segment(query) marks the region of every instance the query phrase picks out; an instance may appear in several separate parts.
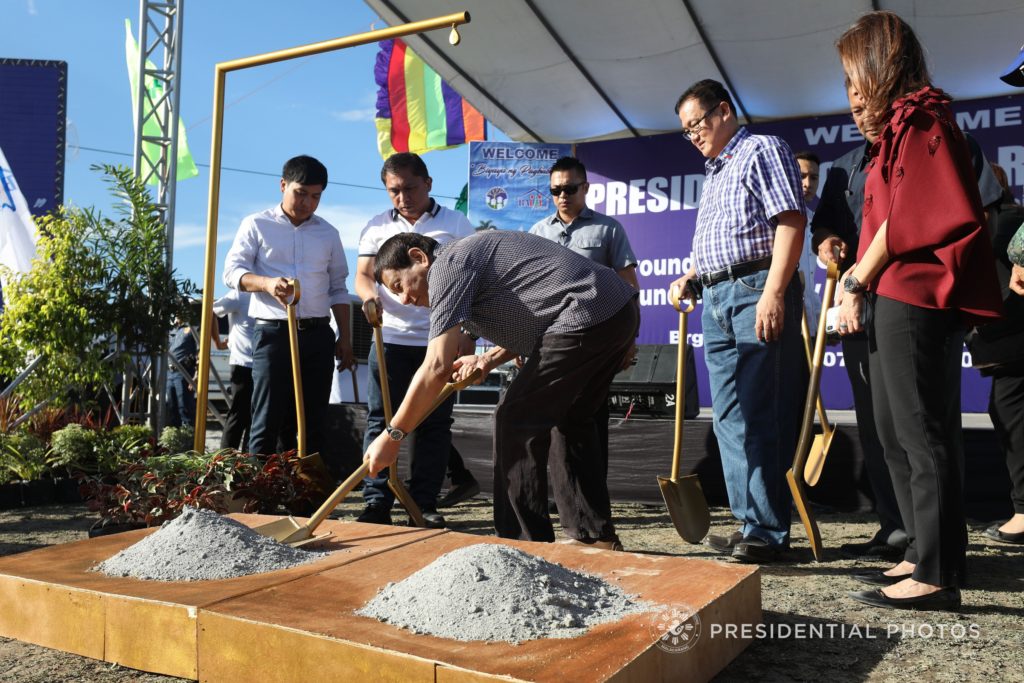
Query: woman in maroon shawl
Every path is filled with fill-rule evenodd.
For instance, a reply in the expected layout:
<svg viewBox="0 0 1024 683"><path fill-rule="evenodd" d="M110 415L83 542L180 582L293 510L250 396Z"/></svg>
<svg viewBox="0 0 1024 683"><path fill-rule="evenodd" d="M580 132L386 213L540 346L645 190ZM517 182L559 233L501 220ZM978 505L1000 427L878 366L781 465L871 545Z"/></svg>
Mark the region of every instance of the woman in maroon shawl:
<svg viewBox="0 0 1024 683"><path fill-rule="evenodd" d="M903 561L886 571L857 575L858 579L878 588L849 594L856 600L876 606L927 609L959 609L965 573L966 531L962 495L963 448L960 424L960 362L964 327L1000 317L1001 299L991 246L967 146L949 106L950 96L932 86L921 46L910 27L893 12L872 12L862 17L836 43L848 82L865 101L869 129L879 132L870 153L858 262L845 274L839 319L841 334L861 331L865 299L870 299L874 318L866 324L870 342L870 368L875 421L910 542Z"/></svg>

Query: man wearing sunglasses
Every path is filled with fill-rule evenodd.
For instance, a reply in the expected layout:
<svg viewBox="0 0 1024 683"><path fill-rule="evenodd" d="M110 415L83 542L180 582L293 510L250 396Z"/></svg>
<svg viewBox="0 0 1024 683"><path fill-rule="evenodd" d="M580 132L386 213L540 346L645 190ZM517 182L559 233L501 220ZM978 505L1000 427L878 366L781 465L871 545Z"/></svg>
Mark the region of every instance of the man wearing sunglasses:
<svg viewBox="0 0 1024 683"><path fill-rule="evenodd" d="M530 232L560 244L595 262L613 269L626 283L639 290L636 273L637 261L623 226L615 219L592 210L586 206L585 200L589 187L585 166L576 157L566 156L557 160L549 170L549 188L556 210L552 215L539 221L531 228ZM608 403L605 399L593 417L598 432L601 458L597 465L603 478L607 476L608 456ZM623 360L623 369L631 364L636 354L635 344Z"/></svg>
<svg viewBox="0 0 1024 683"><path fill-rule="evenodd" d="M739 125L729 93L718 81L702 80L685 91L675 104L685 136L708 161L693 240L694 268L670 286L688 295L703 292L702 325L714 416L714 429L719 445L730 506L741 528L729 536L707 536L707 545L744 562L762 563L777 560L788 546L791 502L784 476L796 447L800 406L806 386L797 381L804 361L800 338L801 288L796 274L806 220L799 167L790 148L778 137L753 135Z"/></svg>

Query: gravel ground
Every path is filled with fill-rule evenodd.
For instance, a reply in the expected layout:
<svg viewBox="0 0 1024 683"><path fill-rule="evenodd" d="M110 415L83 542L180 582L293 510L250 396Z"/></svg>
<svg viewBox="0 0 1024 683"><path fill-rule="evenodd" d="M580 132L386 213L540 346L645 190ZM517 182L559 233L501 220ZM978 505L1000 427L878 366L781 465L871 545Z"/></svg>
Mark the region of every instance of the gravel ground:
<svg viewBox="0 0 1024 683"><path fill-rule="evenodd" d="M964 608L959 614L877 610L849 600L844 594L859 587L848 575L863 568L885 568L885 563L845 560L834 549L842 543L865 539L873 530L869 515L821 514L819 520L825 551L825 562L813 563L801 528L794 526L794 562L762 568L764 624L773 631L758 639L715 680L720 681L914 681L984 681L991 683L1024 680L1024 547L993 543L982 536L983 525L972 525L969 540L970 587L964 591ZM178 680L144 673L61 652L0 638L0 681L37 682L79 681L156 683ZM0 556L84 538L94 518L82 506L52 506L0 511ZM677 536L663 507L617 504L613 507L621 537L627 550L704 557L713 556L700 546L688 546ZM491 502L480 498L444 512L453 531L490 535ZM728 534L735 529L726 510L713 510L713 532ZM822 638L796 638L785 630L815 627L826 630ZM362 507L355 496L338 509L342 518L356 515Z"/></svg>

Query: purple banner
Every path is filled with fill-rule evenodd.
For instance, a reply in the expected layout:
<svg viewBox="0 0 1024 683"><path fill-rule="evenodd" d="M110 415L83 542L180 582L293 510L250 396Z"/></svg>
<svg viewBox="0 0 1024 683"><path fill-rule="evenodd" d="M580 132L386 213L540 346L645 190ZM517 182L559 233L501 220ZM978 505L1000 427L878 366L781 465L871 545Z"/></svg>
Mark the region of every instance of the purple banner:
<svg viewBox="0 0 1024 683"><path fill-rule="evenodd" d="M591 187L586 201L593 209L616 217L625 227L639 262L638 274L641 287L642 323L639 344L677 343L679 315L667 300L667 285L689 269L692 263L691 245L704 175L704 157L678 133L656 136L577 144L576 153L586 166ZM1011 190L1019 202L1024 188L1024 140L1021 135L1024 95L954 102L959 125L976 139L988 159L1001 165L1008 174ZM835 115L750 125L751 132L781 136L796 151L810 149L822 159L821 186L832 161L864 141L848 115ZM821 391L827 408L852 410L853 400L839 344L827 348ZM963 349L963 412L986 413L990 382L970 367L970 354ZM688 319L688 337L695 350L701 406L711 405L704 355L699 306ZM814 281L818 288L824 280L824 268L819 267Z"/></svg>

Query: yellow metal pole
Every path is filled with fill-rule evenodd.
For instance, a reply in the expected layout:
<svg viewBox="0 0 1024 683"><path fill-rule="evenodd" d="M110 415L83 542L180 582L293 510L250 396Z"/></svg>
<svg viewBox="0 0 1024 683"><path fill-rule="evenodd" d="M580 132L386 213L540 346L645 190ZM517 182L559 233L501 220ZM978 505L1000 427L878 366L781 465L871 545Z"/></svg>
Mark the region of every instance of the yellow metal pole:
<svg viewBox="0 0 1024 683"><path fill-rule="evenodd" d="M212 311L217 237L225 79L228 72L309 56L384 40L438 29L458 26L470 22L469 12L458 12L447 15L306 45L219 63L215 67L214 100L213 107L207 232L203 288L203 304L197 385L197 403L194 448L197 452L205 452L206 422L208 401Z"/></svg>

